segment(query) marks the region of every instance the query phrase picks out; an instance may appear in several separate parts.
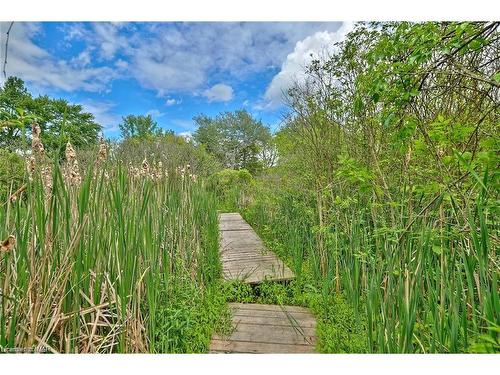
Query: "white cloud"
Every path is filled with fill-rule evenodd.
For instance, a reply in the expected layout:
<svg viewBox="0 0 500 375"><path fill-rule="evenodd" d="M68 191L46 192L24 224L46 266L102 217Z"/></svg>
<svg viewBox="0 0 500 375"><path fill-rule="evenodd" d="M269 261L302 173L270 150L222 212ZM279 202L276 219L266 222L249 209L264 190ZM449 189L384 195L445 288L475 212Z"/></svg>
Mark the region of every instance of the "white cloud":
<svg viewBox="0 0 500 375"><path fill-rule="evenodd" d="M326 31L318 32L296 43L294 51L287 56L281 67L281 71L275 75L267 88L264 97L266 102L260 108L276 108L282 105L283 94L295 82L302 82L306 79L304 68L315 59L327 56L335 51L334 43L341 41L354 27L353 23L343 23L342 27L338 30L334 32L330 32Z"/></svg>
<svg viewBox="0 0 500 375"><path fill-rule="evenodd" d="M128 62L125 61L121 59L119 59L115 61L115 66L120 69L125 69L129 66Z"/></svg>
<svg viewBox="0 0 500 375"><path fill-rule="evenodd" d="M74 68L78 67L81 68L90 65L91 61L92 61L91 54L91 50L89 49L85 49L85 50L81 52L75 57L71 59L71 63L76 67Z"/></svg>
<svg viewBox="0 0 500 375"><path fill-rule="evenodd" d="M165 115L165 113L161 112L157 109L152 109L148 111L147 110L146 115L149 115L154 118L159 118Z"/></svg>
<svg viewBox="0 0 500 375"><path fill-rule="evenodd" d="M187 141L189 142L193 140L193 133L190 131L183 131L185 132L181 132L177 134L182 137Z"/></svg>
<svg viewBox="0 0 500 375"><path fill-rule="evenodd" d="M66 24L68 39L79 39L94 47L102 59L107 60L117 56L128 63L126 75L136 79L142 86L157 91L160 98L174 92L199 93L200 89L207 84L208 77L217 80L223 80L229 75L240 80L247 75L279 66L293 48L296 42L319 30L336 31L341 23L293 22L222 22L217 23L203 22L189 23L146 23L142 24L128 23L118 24L114 23Z"/></svg>
<svg viewBox="0 0 500 375"><path fill-rule="evenodd" d="M219 83L204 91L203 94L208 100L210 102L216 101L219 102L227 102L233 99L234 95L233 90L231 86L225 84Z"/></svg>
<svg viewBox="0 0 500 375"><path fill-rule="evenodd" d="M40 87L51 87L67 91L81 90L90 91L100 91L105 89L107 85L116 75L110 67L93 67L87 66L90 61L90 56L87 56L85 51L72 60L57 59L48 52L36 45L35 41L40 31L36 24L17 22L12 27L9 41L8 60L6 70L8 75L17 76ZM5 44L5 34L3 30L8 23L1 23L2 33L1 45Z"/></svg>
<svg viewBox="0 0 500 375"><path fill-rule="evenodd" d="M114 107L114 103L106 101L100 102L99 101L87 100L81 104L84 110L85 111L93 114L96 122L103 126L106 131L116 131L121 120L120 116L119 116L111 112Z"/></svg>
<svg viewBox="0 0 500 375"><path fill-rule="evenodd" d="M173 98L169 98L165 101L165 105L168 107L169 106L173 106L181 103L183 101L181 100L177 100Z"/></svg>
<svg viewBox="0 0 500 375"><path fill-rule="evenodd" d="M201 94L209 79L217 81L232 80L243 80L248 75L281 66L298 41L318 31L335 32L341 23L293 22L260 22L134 23L112 23L94 22L90 23L67 23L58 28L64 33L63 42L67 47L83 41L85 47L72 58L61 60L39 46L37 39L42 28L32 23L14 23L9 50L8 72L44 87L50 86L67 91L81 90L90 91L104 90L114 78L135 78L142 87L154 90L162 97L178 92L182 93Z"/></svg>

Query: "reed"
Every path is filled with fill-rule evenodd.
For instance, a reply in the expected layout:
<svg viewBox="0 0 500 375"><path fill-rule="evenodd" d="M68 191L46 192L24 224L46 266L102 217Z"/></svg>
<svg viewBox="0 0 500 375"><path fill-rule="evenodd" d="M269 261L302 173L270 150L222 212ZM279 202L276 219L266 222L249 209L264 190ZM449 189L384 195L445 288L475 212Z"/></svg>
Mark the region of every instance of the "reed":
<svg viewBox="0 0 500 375"><path fill-rule="evenodd" d="M217 285L220 271L218 263L218 234L215 197L207 192L202 181L167 172L160 166L150 166L146 160L142 166L131 171L119 162L106 160L108 150L101 144L94 163L82 173L76 160L76 152L69 143L66 149L66 160L62 167L58 163L47 159L43 152L43 147L35 131L33 157L28 162L29 180L20 199L5 201L0 210L0 237L3 241L0 256L0 345L4 348L29 348L69 353L154 352L204 351L224 307L223 301L217 300ZM168 328L180 323L171 319L158 324L163 313L187 300L199 306L211 305L212 316L199 315L183 329L175 331ZM176 346L189 333L199 330L203 333L195 337L190 345Z"/></svg>
<svg viewBox="0 0 500 375"><path fill-rule="evenodd" d="M306 199L269 187L255 193L254 200L244 211L246 219L257 228L273 249L286 259L298 276L303 275L304 282L313 283L327 297L333 295L341 296L355 309L358 320L366 320L366 350L375 353L451 353L475 351L484 352L500 352L498 327L500 322L498 237L497 204L494 186L486 174L460 211L454 197L443 193L444 199L440 198L422 215L415 215L417 203L400 198L401 220L391 225L388 211L379 211L378 220L373 220L373 209L381 209L357 196L349 204L333 206L331 213L320 230L316 225L314 213ZM327 271L322 272L316 235L321 229L327 255Z"/></svg>

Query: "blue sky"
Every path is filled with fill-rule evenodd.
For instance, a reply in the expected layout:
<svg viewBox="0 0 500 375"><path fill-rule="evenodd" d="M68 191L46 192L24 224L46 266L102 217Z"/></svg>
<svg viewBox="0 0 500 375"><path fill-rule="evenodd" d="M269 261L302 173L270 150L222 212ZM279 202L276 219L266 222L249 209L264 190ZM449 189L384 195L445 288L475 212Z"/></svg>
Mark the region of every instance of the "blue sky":
<svg viewBox="0 0 500 375"><path fill-rule="evenodd" d="M352 28L352 24L335 22L329 23L284 22L268 23L199 22L195 23L65 23L19 23L14 23L9 43L7 74L23 78L32 93L61 97L84 106L104 127L105 136L114 138L119 136L118 127L122 116L130 114L151 114L163 129L171 129L180 134L187 134L197 129L192 118L201 113L214 116L220 112L244 108L273 129L277 127L286 108L282 104L282 93L294 81L303 79L302 70L312 58L326 52ZM8 24L1 23L3 39Z"/></svg>

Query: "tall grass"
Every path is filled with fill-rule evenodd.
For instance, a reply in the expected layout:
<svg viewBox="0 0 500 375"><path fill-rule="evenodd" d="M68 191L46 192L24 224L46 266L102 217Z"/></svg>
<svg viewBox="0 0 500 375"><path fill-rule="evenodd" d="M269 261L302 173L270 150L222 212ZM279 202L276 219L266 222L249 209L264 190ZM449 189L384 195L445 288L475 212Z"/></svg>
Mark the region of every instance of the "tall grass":
<svg viewBox="0 0 500 375"><path fill-rule="evenodd" d="M308 202L286 192L266 190L258 192L254 201L244 212L247 219L263 233L280 245L276 247L285 256L296 273L312 278L325 294L342 294L361 316L366 317L366 347L369 352L400 353L440 353L477 351L484 352L500 352L499 339L500 309L498 277L499 273L497 203L494 190L488 188L488 178L486 174L475 198L460 210L454 198L444 193L421 215L415 215L409 202L400 201L401 221L391 225L380 207L352 199L347 203L334 206L323 228L318 228L315 223L315 215ZM320 229L327 254L327 270L322 272L318 258L318 235ZM376 221L373 210L379 210Z"/></svg>
<svg viewBox="0 0 500 375"><path fill-rule="evenodd" d="M215 299L219 274L217 217L214 197L206 191L202 181L195 182L187 175L150 168L147 164L131 170L117 162L92 166L84 173L80 182L72 183L56 161L51 167L50 181L42 176L40 165L19 199L6 201L0 209L0 240L12 235L17 239L14 247L0 253L0 345L4 348L43 348L53 352L162 352L203 351L225 307ZM195 317L175 314L187 301L198 308L208 304L210 314ZM186 344L184 337L193 333L197 335L190 344ZM167 321L164 317L166 311L174 312Z"/></svg>

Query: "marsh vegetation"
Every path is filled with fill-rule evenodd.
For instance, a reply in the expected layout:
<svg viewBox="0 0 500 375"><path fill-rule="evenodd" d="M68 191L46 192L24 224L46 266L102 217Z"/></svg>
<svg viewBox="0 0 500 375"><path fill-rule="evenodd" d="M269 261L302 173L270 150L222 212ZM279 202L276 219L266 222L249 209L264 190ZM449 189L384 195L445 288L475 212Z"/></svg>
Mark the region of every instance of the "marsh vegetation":
<svg viewBox="0 0 500 375"><path fill-rule="evenodd" d="M0 91L1 118L0 163L0 347L43 347L55 352L206 352L211 334L230 330L227 301L301 305L311 308L318 320L318 350L324 352L417 353L500 352L499 247L499 130L500 42L497 23L405 23L359 24L329 55L314 60L304 71L301 79L284 95L288 110L279 129L274 132L245 111L195 118L199 128L191 141L162 130L148 116L123 118L121 141L99 141L97 124L78 107L45 97L33 98L20 80L10 78ZM297 279L284 284L266 282L256 286L221 282L217 210L239 212L294 272Z"/></svg>

